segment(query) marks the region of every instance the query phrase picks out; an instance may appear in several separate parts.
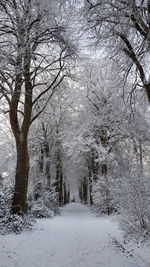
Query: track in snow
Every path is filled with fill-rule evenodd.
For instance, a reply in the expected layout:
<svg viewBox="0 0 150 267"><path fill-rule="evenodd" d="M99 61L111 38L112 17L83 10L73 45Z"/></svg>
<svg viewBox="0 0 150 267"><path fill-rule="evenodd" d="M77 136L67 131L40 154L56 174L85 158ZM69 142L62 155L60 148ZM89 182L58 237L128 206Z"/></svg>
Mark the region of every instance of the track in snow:
<svg viewBox="0 0 150 267"><path fill-rule="evenodd" d="M12 234L7 236L0 236L0 267L75 267L147 267L141 264L141 265L118 249L113 244L110 236L120 234L116 223L111 222L109 218L98 218L93 215L86 206L76 203L72 203L62 209L62 215L55 218L53 220L49 219L42 219L37 221L37 229L31 232L23 233L19 235Z"/></svg>

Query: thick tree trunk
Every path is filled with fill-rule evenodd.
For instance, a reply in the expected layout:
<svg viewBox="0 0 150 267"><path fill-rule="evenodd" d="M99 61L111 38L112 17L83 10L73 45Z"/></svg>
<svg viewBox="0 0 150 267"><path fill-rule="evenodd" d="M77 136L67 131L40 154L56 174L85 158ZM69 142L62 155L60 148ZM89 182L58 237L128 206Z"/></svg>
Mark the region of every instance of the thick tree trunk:
<svg viewBox="0 0 150 267"><path fill-rule="evenodd" d="M146 83L148 84L144 83L144 87L146 91L147 97L150 104L150 83Z"/></svg>
<svg viewBox="0 0 150 267"><path fill-rule="evenodd" d="M18 45L18 53L16 65L16 71L15 88L12 97L10 105L10 110L9 112L11 129L12 129L16 142L17 162L16 169L15 186L13 199L12 204L12 213L17 214L21 214L25 213L27 209L26 205L27 193L28 184L29 164L29 160L27 142L27 138L31 121L32 107L32 97L33 91L32 93L33 87L31 82L30 71L30 64L31 60L30 55L30 48L28 47L23 56ZM20 121L19 110L19 106L20 100L23 84L24 81L25 96L24 101L24 110L22 114L22 124ZM23 66L23 72L21 71Z"/></svg>
<svg viewBox="0 0 150 267"><path fill-rule="evenodd" d="M26 212L27 208L26 202L27 196L28 181L29 165L29 157L28 153L27 140L19 140L21 141L16 141L17 157L16 173L15 182L15 190L13 198L12 207L12 213L17 214L22 214Z"/></svg>

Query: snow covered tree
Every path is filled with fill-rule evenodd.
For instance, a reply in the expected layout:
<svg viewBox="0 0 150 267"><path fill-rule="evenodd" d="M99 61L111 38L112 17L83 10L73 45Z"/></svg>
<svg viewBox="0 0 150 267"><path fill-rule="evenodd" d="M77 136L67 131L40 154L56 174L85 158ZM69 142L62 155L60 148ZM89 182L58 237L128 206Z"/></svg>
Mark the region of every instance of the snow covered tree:
<svg viewBox="0 0 150 267"><path fill-rule="evenodd" d="M32 128L30 132L29 139L29 148L31 160L31 171L30 175L31 177L30 190L31 194L35 184L38 184L39 179L41 184L40 188L44 187L45 192L55 188L58 198L58 202L60 206L68 202L69 196L69 187L68 182L66 178L66 155L64 149L65 135L67 134L69 122L68 111L72 103L73 99L70 99L70 88L67 84L67 80L61 84L61 88L58 90L53 98L49 103L46 108L43 114L37 120ZM39 178L43 176L43 179Z"/></svg>
<svg viewBox="0 0 150 267"><path fill-rule="evenodd" d="M114 1L108 0L98 1L100 0L85 0L87 22L88 20L88 29L90 28L95 41L99 45L107 48L115 57L120 58L120 67L126 72L125 79L131 71L135 71L134 79L135 81L131 90L135 90L138 86L143 87L147 95L148 100L150 103L150 87L148 63L149 48L150 40L149 42L150 24L150 0L129 0L125 1L119 0ZM125 55L128 62L128 64L122 54L122 51Z"/></svg>
<svg viewBox="0 0 150 267"><path fill-rule="evenodd" d="M12 208L12 213L22 213L26 212L26 202L28 183L29 164L28 145L28 135L30 126L44 110L49 100L53 95L58 87L69 72L69 65L66 64L67 60L72 55L73 51L65 37L65 25L60 23L57 18L58 14L58 5L54 6L51 1L45 1L41 3L40 1L28 0L19 1L15 0L2 0L0 3L0 32L1 38L0 49L1 53L0 76L0 92L2 97L8 105L8 109L11 128L15 138L16 144L17 158L15 186Z"/></svg>

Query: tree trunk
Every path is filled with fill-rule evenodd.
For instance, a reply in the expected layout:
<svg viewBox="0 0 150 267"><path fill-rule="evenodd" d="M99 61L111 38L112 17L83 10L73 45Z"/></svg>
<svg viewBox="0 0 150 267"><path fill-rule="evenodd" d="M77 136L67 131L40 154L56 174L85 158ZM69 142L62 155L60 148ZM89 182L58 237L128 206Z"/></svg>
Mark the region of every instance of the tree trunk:
<svg viewBox="0 0 150 267"><path fill-rule="evenodd" d="M67 203L67 195L66 184L64 180L63 187L64 191L63 189L64 192L63 197L63 205L66 205Z"/></svg>
<svg viewBox="0 0 150 267"><path fill-rule="evenodd" d="M150 104L150 83L146 83L148 84L144 83L144 87L146 91L147 97Z"/></svg>
<svg viewBox="0 0 150 267"><path fill-rule="evenodd" d="M89 186L87 187L89 187L88 192L89 190L89 200L88 200L91 206L92 205L93 205L92 190L92 175L91 164L89 164L88 167L89 173L88 178L88 182Z"/></svg>
<svg viewBox="0 0 150 267"><path fill-rule="evenodd" d="M12 207L12 213L17 214L22 214L26 212L27 208L26 202L27 198L28 179L29 169L29 159L27 143L27 139L22 138L24 140L16 141L17 157L16 173L15 182L15 190L13 198ZM20 134L20 140L22 136Z"/></svg>
<svg viewBox="0 0 150 267"><path fill-rule="evenodd" d="M70 203L70 188L68 188L67 191L67 199L66 204L69 203Z"/></svg>
<svg viewBox="0 0 150 267"><path fill-rule="evenodd" d="M82 187L83 195L84 204L87 204L88 188L88 186L86 177L85 177L82 183Z"/></svg>
<svg viewBox="0 0 150 267"><path fill-rule="evenodd" d="M62 165L60 151L57 147L56 156L56 191L58 194L59 205L62 206L63 198L63 178Z"/></svg>
<svg viewBox="0 0 150 267"><path fill-rule="evenodd" d="M44 151L42 146L41 144L40 152L39 165L39 169L42 174L43 172L44 158Z"/></svg>
<svg viewBox="0 0 150 267"><path fill-rule="evenodd" d="M82 185L79 189L79 197L81 201L82 204L83 202L83 198Z"/></svg>
<svg viewBox="0 0 150 267"><path fill-rule="evenodd" d="M45 163L44 170L42 171L46 177L47 181L47 190L50 190L51 183L51 179L50 164L50 149L48 141L47 127L43 124L45 123L42 123L42 127L44 140L43 145L43 163L44 161L44 155L45 157Z"/></svg>

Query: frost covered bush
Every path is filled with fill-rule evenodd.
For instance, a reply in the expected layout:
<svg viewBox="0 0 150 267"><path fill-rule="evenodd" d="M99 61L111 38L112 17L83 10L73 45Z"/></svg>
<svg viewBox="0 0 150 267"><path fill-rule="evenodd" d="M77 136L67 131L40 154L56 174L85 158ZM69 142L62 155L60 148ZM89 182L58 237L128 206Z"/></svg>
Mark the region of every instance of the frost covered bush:
<svg viewBox="0 0 150 267"><path fill-rule="evenodd" d="M56 192L55 193L55 188L52 187L49 191L40 190L40 185L38 184L36 184L35 190L34 190L32 199L29 202L29 215L30 213L33 217L40 218L50 218L54 217L58 212L59 214L58 196Z"/></svg>
<svg viewBox="0 0 150 267"><path fill-rule="evenodd" d="M11 207L11 203L13 194L13 189L10 187L8 187L4 186L2 190L1 188L0 195L0 218L6 215L4 214L8 212L8 209L9 211Z"/></svg>
<svg viewBox="0 0 150 267"><path fill-rule="evenodd" d="M55 192L55 188L51 188L51 190L47 192L44 193L42 197L43 197L45 205L51 210L54 212L54 215L58 214L59 212L58 196L58 193Z"/></svg>
<svg viewBox="0 0 150 267"><path fill-rule="evenodd" d="M150 234L150 177L131 176L133 177L126 178L124 179L123 190L122 188L122 193L120 196L120 206L122 214L121 219L121 226L124 231L129 234Z"/></svg>
<svg viewBox="0 0 150 267"><path fill-rule="evenodd" d="M93 181L92 190L92 195L93 199L94 209L95 210L97 214L105 214L109 215L112 213L117 211L116 205L113 195L111 187L110 189L110 184L109 179L108 177L104 177L100 176L98 180L94 182Z"/></svg>
<svg viewBox="0 0 150 267"><path fill-rule="evenodd" d="M31 230L33 226L34 222L34 221L31 217L27 216L21 216L15 215L10 212L13 193L13 189L10 187L8 187L4 186L0 193L0 234L16 233L20 233L23 230Z"/></svg>
<svg viewBox="0 0 150 267"><path fill-rule="evenodd" d="M35 221L31 217L27 216L22 216L11 214L8 210L6 214L5 212L5 216L1 217L0 220L0 234L5 234L14 233L18 234L22 232L24 230L32 230L33 226Z"/></svg>
<svg viewBox="0 0 150 267"><path fill-rule="evenodd" d="M50 218L54 217L54 211L47 207L45 202L44 201L43 197L42 197L36 201L33 201L29 204L31 205L29 209L31 210L29 212L33 217L38 218Z"/></svg>

